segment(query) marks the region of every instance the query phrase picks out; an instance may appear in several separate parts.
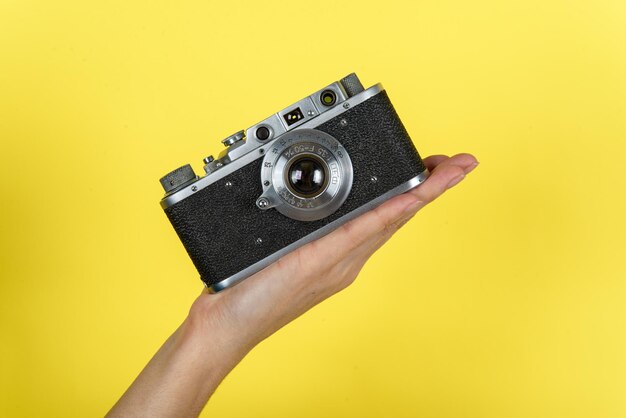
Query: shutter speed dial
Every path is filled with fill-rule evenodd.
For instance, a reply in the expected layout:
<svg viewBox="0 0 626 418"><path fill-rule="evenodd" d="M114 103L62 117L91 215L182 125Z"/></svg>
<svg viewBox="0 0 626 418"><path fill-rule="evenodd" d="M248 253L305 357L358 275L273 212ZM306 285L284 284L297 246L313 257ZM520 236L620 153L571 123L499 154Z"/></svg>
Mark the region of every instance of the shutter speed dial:
<svg viewBox="0 0 626 418"><path fill-rule="evenodd" d="M166 193L170 193L180 188L189 183L197 178L193 170L189 164L187 164L167 174L167 175L160 179L160 182Z"/></svg>

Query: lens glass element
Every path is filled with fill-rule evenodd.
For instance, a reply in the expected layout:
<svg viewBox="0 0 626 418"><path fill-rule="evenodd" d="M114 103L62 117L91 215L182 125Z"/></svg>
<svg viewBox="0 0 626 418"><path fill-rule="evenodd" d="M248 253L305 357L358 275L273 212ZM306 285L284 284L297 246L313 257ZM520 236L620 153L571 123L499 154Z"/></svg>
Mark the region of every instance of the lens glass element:
<svg viewBox="0 0 626 418"><path fill-rule="evenodd" d="M311 198L321 193L325 189L327 178L325 171L325 167L321 161L314 157L310 156L304 156L295 160L290 166L287 173L290 188L294 194L304 198Z"/></svg>

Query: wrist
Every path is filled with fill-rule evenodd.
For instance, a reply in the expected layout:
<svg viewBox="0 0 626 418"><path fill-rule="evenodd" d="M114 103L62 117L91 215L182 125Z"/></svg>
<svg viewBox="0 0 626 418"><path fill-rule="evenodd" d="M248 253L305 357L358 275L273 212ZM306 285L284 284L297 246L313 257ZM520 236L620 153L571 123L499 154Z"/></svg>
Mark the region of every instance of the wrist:
<svg viewBox="0 0 626 418"><path fill-rule="evenodd" d="M232 365L231 369L255 346L249 340L246 333L239 329L229 322L219 307L209 298L202 294L194 303L180 329L180 340L181 344L193 350L203 364L207 363L214 367L218 365Z"/></svg>
<svg viewBox="0 0 626 418"><path fill-rule="evenodd" d="M225 327L214 325L210 317L201 318L193 308L189 315L159 350L111 411L108 416L179 416L182 405L187 412L184 416L197 416L211 395L223 379L247 353L243 345L235 342Z"/></svg>

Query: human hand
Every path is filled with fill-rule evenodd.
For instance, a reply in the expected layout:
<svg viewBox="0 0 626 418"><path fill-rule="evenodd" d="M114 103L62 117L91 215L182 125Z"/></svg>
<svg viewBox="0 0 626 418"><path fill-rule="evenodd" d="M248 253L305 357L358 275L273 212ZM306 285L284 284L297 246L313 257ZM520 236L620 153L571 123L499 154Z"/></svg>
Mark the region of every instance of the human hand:
<svg viewBox="0 0 626 418"><path fill-rule="evenodd" d="M432 174L427 180L417 187L384 203L375 209L343 225L333 232L290 253L266 268L233 287L216 294L210 294L206 291L197 298L190 312L190 320L202 327L210 328L213 335L216 328L229 333L229 342L246 352L259 342L312 307L351 284L369 257L389 239L396 231L422 208L463 179L478 163L471 154L459 154L452 157L436 155L427 158L423 161Z"/></svg>
<svg viewBox="0 0 626 418"><path fill-rule="evenodd" d="M299 248L233 287L216 294L202 293L195 301L186 320L164 344L108 414L111 417L143 416L164 417L176 416L193 417L198 415L221 381L249 350L265 338L315 305L351 284L369 257L418 211L460 181L479 163L470 154L460 154L450 158L442 155L428 157L424 161L431 173L430 177L417 188L389 200L373 210L343 225L324 237Z"/></svg>

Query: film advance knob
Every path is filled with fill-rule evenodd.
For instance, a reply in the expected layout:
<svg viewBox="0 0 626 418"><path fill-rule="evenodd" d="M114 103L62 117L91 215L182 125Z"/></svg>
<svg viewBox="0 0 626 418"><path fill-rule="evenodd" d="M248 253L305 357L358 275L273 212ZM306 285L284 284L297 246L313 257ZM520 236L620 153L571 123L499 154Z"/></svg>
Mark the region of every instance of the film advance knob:
<svg viewBox="0 0 626 418"><path fill-rule="evenodd" d="M243 139L244 135L244 131L242 130L236 133L232 135L231 135L223 140L222 141L223 144L228 147L239 141Z"/></svg>
<svg viewBox="0 0 626 418"><path fill-rule="evenodd" d="M349 97L353 97L355 95L365 90L363 86L358 78L355 73L352 73L340 80L341 83Z"/></svg>
<svg viewBox="0 0 626 418"><path fill-rule="evenodd" d="M193 170L189 164L187 164L169 173L165 176L160 179L160 182L166 193L168 193L187 183L196 179L196 176Z"/></svg>

